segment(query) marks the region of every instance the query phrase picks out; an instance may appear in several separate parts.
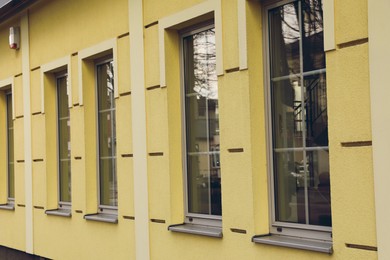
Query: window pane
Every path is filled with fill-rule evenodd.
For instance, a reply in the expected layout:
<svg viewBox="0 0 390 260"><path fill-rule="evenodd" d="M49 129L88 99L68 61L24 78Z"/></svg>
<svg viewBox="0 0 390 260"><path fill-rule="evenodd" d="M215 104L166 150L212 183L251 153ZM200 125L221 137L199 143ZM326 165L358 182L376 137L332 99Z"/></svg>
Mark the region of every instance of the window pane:
<svg viewBox="0 0 390 260"><path fill-rule="evenodd" d="M274 153L274 184L276 205L275 210L276 220L279 221L297 223L305 223L305 218L297 218L302 215L305 216L305 206L303 203L303 207L299 207L297 200L297 190L304 190L305 185L304 166L303 160L304 156L302 151L292 151L288 152L280 152Z"/></svg>
<svg viewBox="0 0 390 260"><path fill-rule="evenodd" d="M218 103L218 99L208 99L208 129L209 147L209 151L211 151L215 150L215 147L218 147L218 151L219 149L220 140L219 131L219 118Z"/></svg>
<svg viewBox="0 0 390 260"><path fill-rule="evenodd" d="M114 87L113 62L109 60L109 62L104 63L97 66L98 109L98 124L99 146L99 180L100 202L100 206L117 206L117 197L116 152L116 117L115 110Z"/></svg>
<svg viewBox="0 0 390 260"><path fill-rule="evenodd" d="M13 163L9 163L8 168L8 174L9 172L8 179L8 198L12 199L15 198L15 186L14 169L14 165Z"/></svg>
<svg viewBox="0 0 390 260"><path fill-rule="evenodd" d="M71 159L70 136L70 119L66 118L59 121L59 132L60 136L59 141L59 152L60 166L59 170L60 196L60 202L71 202L71 162L70 157Z"/></svg>
<svg viewBox="0 0 390 260"><path fill-rule="evenodd" d="M65 76L57 78L58 104L58 112L59 118L68 117L69 115L68 97L67 92L67 76Z"/></svg>
<svg viewBox="0 0 390 260"><path fill-rule="evenodd" d="M60 177L59 175L60 181L60 201L63 202L71 202L71 176L70 159L66 159L68 160L64 160L60 161Z"/></svg>
<svg viewBox="0 0 390 260"><path fill-rule="evenodd" d="M221 199L219 141L218 87L217 83L216 64L215 34L214 28L188 36L183 39L184 49L185 109L187 156L187 185L188 207L189 213L203 214L220 216L222 214L221 205Z"/></svg>
<svg viewBox="0 0 390 260"><path fill-rule="evenodd" d="M216 59L215 36L215 29L213 28L185 37L183 41L184 49L184 58L185 66L184 70L185 76L185 93L188 94L194 93L199 96L211 98L217 98L218 92L216 68Z"/></svg>
<svg viewBox="0 0 390 260"><path fill-rule="evenodd" d="M103 158L105 159L100 159L99 163L100 173L100 204L107 206L117 206L117 187L116 170L116 166L114 158Z"/></svg>
<svg viewBox="0 0 390 260"><path fill-rule="evenodd" d="M68 118L64 118L66 119L59 120L59 139L59 152L60 160L63 159L70 159L70 139L70 122Z"/></svg>
<svg viewBox="0 0 390 260"><path fill-rule="evenodd" d="M13 128L9 128L8 131L8 159L9 163L13 163L14 161L14 132Z"/></svg>
<svg viewBox="0 0 390 260"><path fill-rule="evenodd" d="M97 66L97 70L98 92L98 103L99 111L103 111L108 109L115 108L114 91L114 82L113 67L113 63L112 61Z"/></svg>
<svg viewBox="0 0 390 260"><path fill-rule="evenodd" d="M307 174L309 177L308 186L309 184L308 191L309 215L309 223L313 225L327 226L331 226L331 197L330 190L329 167L329 154L328 150L321 150L317 151L313 151L308 153L308 161L310 166Z"/></svg>
<svg viewBox="0 0 390 260"><path fill-rule="evenodd" d="M325 68L325 57L323 39L323 16L322 5L321 1L317 0L306 0L302 2L302 17L303 23L302 30L303 62L303 70L306 72Z"/></svg>
<svg viewBox="0 0 390 260"><path fill-rule="evenodd" d="M206 214L211 215L222 215L221 204L221 183L220 168L218 164L219 158L219 153L213 155L194 155L188 156L187 161L188 171L187 175L188 189L188 209L190 213Z"/></svg>
<svg viewBox="0 0 390 260"><path fill-rule="evenodd" d="M297 1L296 3L289 4L270 10L269 17L270 39L269 39L271 66L271 78L279 77L294 74L300 73L300 59L299 52L300 30L298 7Z"/></svg>
<svg viewBox="0 0 390 260"><path fill-rule="evenodd" d="M8 129L12 129L13 127L12 109L12 94L6 94L7 110L7 125Z"/></svg>
<svg viewBox="0 0 390 260"><path fill-rule="evenodd" d="M305 96L306 130L306 144L308 147L319 146L328 146L328 127L327 104L326 83L326 79L325 73L317 74L304 77L305 92Z"/></svg>
<svg viewBox="0 0 390 260"><path fill-rule="evenodd" d="M107 111L105 112L100 112L99 115L99 145L100 157L114 156L116 155L115 124L115 111Z"/></svg>
<svg viewBox="0 0 390 260"><path fill-rule="evenodd" d="M207 119L205 111L203 111L203 115L199 117L199 113L200 105L198 104L203 104L204 108L202 109L205 110L206 104L206 98L202 97L198 98L196 96L186 97L186 119L187 141L186 139L187 145L187 152L208 152L207 141L208 136L207 129Z"/></svg>

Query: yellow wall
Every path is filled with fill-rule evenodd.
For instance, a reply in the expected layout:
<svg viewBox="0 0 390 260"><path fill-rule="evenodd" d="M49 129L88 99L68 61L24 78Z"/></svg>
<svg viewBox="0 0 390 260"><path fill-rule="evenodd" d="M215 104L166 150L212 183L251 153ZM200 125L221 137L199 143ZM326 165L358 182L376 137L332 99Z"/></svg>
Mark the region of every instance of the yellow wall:
<svg viewBox="0 0 390 260"><path fill-rule="evenodd" d="M133 200L132 158L120 156L132 153L131 126L131 103L129 69L129 59L128 12L128 0L110 2L104 1L94 1L93 5L88 1L43 1L31 7L28 14L30 39L29 48L31 103L31 126L33 210L33 253L53 259L106 259L112 256L113 250L117 253L115 259L134 259L134 220L123 217L134 217ZM112 38L117 45L118 83L119 94L116 100L117 104L118 167L119 193L118 224L84 221L83 214L97 212L97 174L95 168L90 166L96 165L96 140L92 134L95 127L94 120L95 101L93 64L79 76L80 65L84 66L86 62L79 63L78 52ZM24 131L23 118L24 110L22 73L22 51L8 50L8 27L18 25L20 21L16 18L0 25L1 46L0 79L14 77L15 113L15 160L16 194L15 211L0 210L2 235L0 237L1 245L25 251L26 233L24 208L25 204L25 195L24 140ZM42 66L65 56L70 57L68 67L71 85L72 99L70 111L71 118L72 176L72 217L68 218L46 215L44 210L57 208L57 195L56 134L55 109L53 73L42 71ZM79 79L83 75L84 106L79 105ZM74 157L82 157L75 161ZM23 38L22 43L28 44ZM112 17L108 21L105 17ZM88 77L88 70L92 73Z"/></svg>
<svg viewBox="0 0 390 260"><path fill-rule="evenodd" d="M0 79L4 79L9 77L14 76L22 72L21 63L22 52L19 49L18 51L9 49L9 40L8 42L9 34L9 27L13 26L17 27L20 26L20 22L18 18L14 18L4 23L0 24L0 50L1 56L3 61L8 61L6 62L0 62Z"/></svg>
<svg viewBox="0 0 390 260"><path fill-rule="evenodd" d="M376 251L348 248L346 244L377 247L372 147L367 143L372 140L369 77L367 0L334 1L335 27L333 33L336 48L326 53L331 188L332 196L332 228L334 253L330 255L309 251L251 243L252 236L269 233L269 202L266 103L264 76L262 1L246 0L139 0L143 7L143 17L139 13L144 38L137 39L144 49L144 53L135 53L130 23L132 11L129 2L137 0L96 1L78 0L57 1L42 0L28 9L30 57L23 57L22 51L9 50L6 41L9 26L19 24L19 16L0 25L0 80L13 76L15 101L15 149L16 205L14 211L0 210L0 244L25 251L27 243L32 243L34 254L55 259L135 259L139 253L135 250L146 250L152 259L377 259ZM222 224L223 238L213 238L167 231L169 225L184 223L184 197L180 62L180 30L197 24L211 16L209 6L214 6L214 20L223 26L216 31L222 41L217 43L221 63L218 77L221 150L222 194ZM84 215L98 211L96 113L94 60L108 53L114 56L117 81L116 109L118 196L118 224L86 221ZM70 104L72 195L72 216L68 218L44 214L46 209L56 209L58 199L56 151L54 72L66 67L69 74L71 100ZM25 185L32 187L33 240L25 235L29 224L25 217ZM26 107L23 101L22 58L29 60L30 92L31 106ZM25 178L25 149L30 142L32 149L32 182ZM192 16L192 11L205 7L204 17L192 19L163 28L165 22ZM134 82L131 76L138 59L144 59L144 75L136 75L144 79ZM25 120L23 111L30 111L32 140L24 140ZM146 127L145 148L132 134ZM136 111L132 109L139 100L135 100L134 93L139 97L145 96L145 108ZM138 189L147 189L147 201L136 201ZM143 147L146 151L146 167L137 168ZM149 245L136 244L144 232L149 236ZM366 142L363 146L345 147L345 143ZM139 203L145 203L146 215L137 211ZM230 148L243 148L243 153L229 153ZM142 122L142 116L147 119L142 127L131 122ZM147 229L138 223L139 218L148 223ZM243 55L247 58L247 67L241 67ZM240 3L244 5L244 16L238 12ZM246 230L245 234L234 233L231 229ZM241 32L239 24L244 24L247 33ZM58 60L65 61L58 68L54 66ZM162 50L166 59L160 60ZM145 176L147 188L142 181Z"/></svg>
<svg viewBox="0 0 390 260"><path fill-rule="evenodd" d="M54 259L106 259L111 257L114 249L116 259L134 259L134 221L122 216L134 216L132 184L132 158L120 156L124 154L131 154L131 125L130 92L129 63L129 53L128 32L127 0L111 2L104 1L94 2L92 6L90 1L44 1L31 9L29 15L30 37L30 58L31 68L38 68L31 72L31 113L38 112L32 116L32 158L44 158L43 162L33 162L34 253ZM118 144L117 151L119 204L118 209L118 224L87 221L83 218L84 214L97 212L96 133L94 63L94 59L106 54L97 49L90 58L84 59L79 57L78 53L93 52L95 46L111 38L118 47L117 72L119 94L126 94L116 99L117 113L117 132ZM71 218L46 215L44 210L56 208L58 193L56 171L56 165L51 165L56 155L56 145L52 138L55 137L56 127L53 123L53 99L54 82L49 83L48 78L53 77L53 72L44 73L39 67L65 56L70 57L67 67L70 79L72 99L70 111L71 131L72 213ZM45 105L45 114L40 114L42 99ZM45 75L42 88L41 76ZM108 22L104 17L111 17Z"/></svg>
<svg viewBox="0 0 390 260"><path fill-rule="evenodd" d="M31 69L58 58L75 53L82 49L89 47L110 38L116 37L128 32L128 27L127 0L120 0L109 2L102 0L98 0L93 2L85 0L77 1L41 1L41 3L31 9L29 18L30 26L30 34L35 36L30 38L30 56Z"/></svg>
<svg viewBox="0 0 390 260"><path fill-rule="evenodd" d="M25 210L24 205L25 201L24 194L24 155L23 120L23 95L21 78L22 66L21 60L22 54L21 50L13 50L9 49L8 37L9 33L9 27L14 26L20 26L20 22L18 18L14 18L0 24L0 81L11 81L6 86L2 85L0 87L4 87L8 91L13 89L14 110L16 119L14 121L14 134L16 137L14 142L15 152L14 150L15 198L15 210L11 211L2 209L0 212L0 229L4 231L0 236L0 244L9 247L24 251L25 247ZM6 194L7 190L6 175L6 169L7 165L6 158L6 128L5 105L4 88L0 90L2 93L0 109L1 117L1 143L2 147L0 152L1 160L1 180L0 184L2 189L1 196L1 200L2 204L6 203Z"/></svg>

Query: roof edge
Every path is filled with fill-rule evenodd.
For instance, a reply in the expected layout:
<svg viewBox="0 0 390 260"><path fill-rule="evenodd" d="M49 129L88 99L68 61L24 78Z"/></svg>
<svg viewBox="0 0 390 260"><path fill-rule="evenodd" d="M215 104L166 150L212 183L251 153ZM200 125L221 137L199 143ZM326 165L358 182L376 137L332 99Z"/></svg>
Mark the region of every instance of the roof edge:
<svg viewBox="0 0 390 260"><path fill-rule="evenodd" d="M5 21L15 15L21 11L25 9L32 4L38 1L39 0L11 0L1 7L0 8L0 23Z"/></svg>

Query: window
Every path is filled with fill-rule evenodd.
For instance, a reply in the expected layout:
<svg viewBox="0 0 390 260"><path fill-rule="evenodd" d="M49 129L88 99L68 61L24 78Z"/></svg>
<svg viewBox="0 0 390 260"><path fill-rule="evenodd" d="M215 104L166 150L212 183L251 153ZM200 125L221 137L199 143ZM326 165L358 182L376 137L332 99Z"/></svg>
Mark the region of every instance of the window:
<svg viewBox="0 0 390 260"><path fill-rule="evenodd" d="M80 51L78 57L80 64L82 63L80 79L82 83L79 90L79 105L84 105L84 122L85 131L89 133L85 138L85 147L87 151L84 155L86 167L85 176L87 196L84 219L88 220L104 222L116 224L118 221L118 198L117 175L116 146L116 102L115 98L119 97L116 84L116 55L117 43L116 39L112 39Z"/></svg>
<svg viewBox="0 0 390 260"><path fill-rule="evenodd" d="M7 129L7 178L8 202L9 204L13 204L15 199L15 188L14 165L14 133L13 126L12 103L12 96L11 92L6 92L6 97Z"/></svg>
<svg viewBox="0 0 390 260"><path fill-rule="evenodd" d="M325 56L323 45L323 20L321 0L303 0L299 1L287 1L266 7L268 46L267 60L268 64L268 85L270 138L271 192L272 203L271 233L276 234L319 239L325 241L331 241L331 208L329 170L328 128L327 117L326 75Z"/></svg>
<svg viewBox="0 0 390 260"><path fill-rule="evenodd" d="M0 157L0 169L1 167L0 175L1 189L0 195L1 199L0 204L0 209L9 210L14 210L15 196L15 185L14 162L14 136L13 107L12 86L13 82L11 78L0 82L0 109L2 113L0 119L2 127L3 126L0 130L0 137L1 135L3 145L1 146Z"/></svg>
<svg viewBox="0 0 390 260"><path fill-rule="evenodd" d="M114 93L114 76L113 63L112 59L107 59L96 64L96 72L98 108L98 148L99 182L99 210L102 212L115 213L118 205L117 186L116 145L116 113Z"/></svg>
<svg viewBox="0 0 390 260"><path fill-rule="evenodd" d="M219 125L218 102L218 89L216 67L215 30L213 26L209 26L183 35L182 40L183 54L184 94L184 98L183 102L185 107L184 117L185 127L186 188L187 202L187 221L193 223L201 222L202 219L215 220L220 222L222 213L221 200L221 174L219 156Z"/></svg>
<svg viewBox="0 0 390 260"><path fill-rule="evenodd" d="M70 116L72 105L71 99L70 62L70 57L67 56L46 64L41 65L41 112L44 113L45 132L46 154L45 164L46 170L46 174L47 210L44 212L49 215L64 217L71 217L72 196L71 177L72 172L71 167L71 120Z"/></svg>
<svg viewBox="0 0 390 260"><path fill-rule="evenodd" d="M70 134L70 116L68 100L67 88L67 84L68 78L66 73L62 73L57 76L56 80L57 98L57 111L58 133L58 145L59 167L58 171L59 201L59 206L63 208L70 207L71 199L71 157Z"/></svg>
<svg viewBox="0 0 390 260"><path fill-rule="evenodd" d="M196 234L214 237L222 237L221 179L220 158L219 114L218 105L218 89L216 61L215 27L208 22L208 25L191 31L184 31L181 37L182 61L182 103L184 107L183 112L184 147L183 148L185 161L183 166L185 185L185 223L183 224L169 226L169 230L179 232Z"/></svg>

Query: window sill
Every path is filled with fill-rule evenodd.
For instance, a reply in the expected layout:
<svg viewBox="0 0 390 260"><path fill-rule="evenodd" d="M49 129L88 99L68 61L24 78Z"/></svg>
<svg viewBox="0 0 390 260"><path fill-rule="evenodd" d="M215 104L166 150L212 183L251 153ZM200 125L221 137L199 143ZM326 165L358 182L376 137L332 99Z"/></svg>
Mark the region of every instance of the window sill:
<svg viewBox="0 0 390 260"><path fill-rule="evenodd" d="M71 217L71 209L56 209L52 210L47 210L46 209L45 214L49 215L65 217Z"/></svg>
<svg viewBox="0 0 390 260"><path fill-rule="evenodd" d="M185 224L171 225L167 229L173 232L177 232L184 233L199 235L212 237L221 238L223 236L221 227L216 227L203 225L193 224L183 223Z"/></svg>
<svg viewBox="0 0 390 260"><path fill-rule="evenodd" d="M6 203L8 204L1 204L0 206L0 210L7 210L14 211L15 209L15 208L14 204Z"/></svg>
<svg viewBox="0 0 390 260"><path fill-rule="evenodd" d="M84 219L94 221L105 222L110 223L114 223L114 224L118 223L118 216L115 214L99 213L95 213L97 214L89 214L84 216Z"/></svg>
<svg viewBox="0 0 390 260"><path fill-rule="evenodd" d="M329 254L333 253L332 243L327 241L315 240L291 237L277 235L273 235L269 235L255 236L252 238L252 242L262 244L266 244L270 245L286 247L306 250L320 252Z"/></svg>

